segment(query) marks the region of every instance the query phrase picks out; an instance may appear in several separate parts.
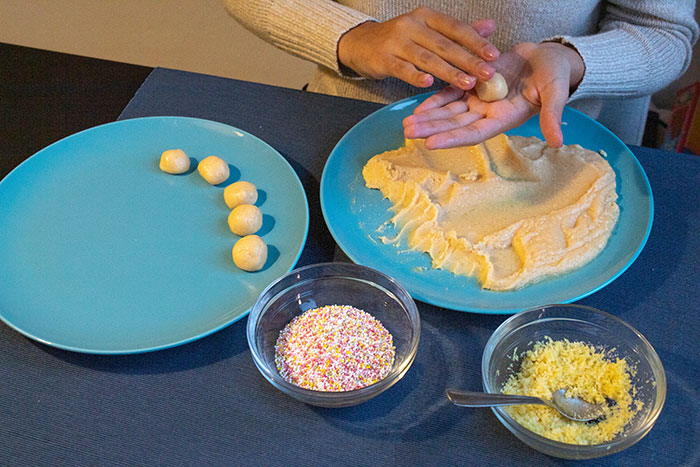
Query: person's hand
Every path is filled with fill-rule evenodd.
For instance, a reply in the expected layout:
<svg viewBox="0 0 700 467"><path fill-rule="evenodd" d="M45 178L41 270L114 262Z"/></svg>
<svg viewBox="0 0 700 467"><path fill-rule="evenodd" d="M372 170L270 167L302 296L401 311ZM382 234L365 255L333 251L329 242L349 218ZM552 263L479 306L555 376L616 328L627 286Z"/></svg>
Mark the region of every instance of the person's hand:
<svg viewBox="0 0 700 467"><path fill-rule="evenodd" d="M541 44L527 43L519 44L509 51L503 53L495 64L499 72L504 75L509 87L508 95L504 99L492 102L481 101L473 91L466 92L453 86L449 86L430 97L415 109L414 114L404 119L404 133L407 138L426 138L426 147L433 149L476 144L523 123L532 116L539 112L541 129L546 142L553 147L562 147L561 117L570 93L583 78L584 66L582 59L575 50L559 43L546 42Z"/></svg>
<svg viewBox="0 0 700 467"><path fill-rule="evenodd" d="M426 7L422 7L382 23L372 22L363 23L344 34L338 44L338 58L341 63L361 76L376 79L395 77L417 87L430 87L436 77L460 89L470 89L476 84L476 78L487 79L493 76L494 70L486 61L494 61L499 55L499 50L486 39L495 31L495 23L491 20L481 20L469 25Z"/></svg>

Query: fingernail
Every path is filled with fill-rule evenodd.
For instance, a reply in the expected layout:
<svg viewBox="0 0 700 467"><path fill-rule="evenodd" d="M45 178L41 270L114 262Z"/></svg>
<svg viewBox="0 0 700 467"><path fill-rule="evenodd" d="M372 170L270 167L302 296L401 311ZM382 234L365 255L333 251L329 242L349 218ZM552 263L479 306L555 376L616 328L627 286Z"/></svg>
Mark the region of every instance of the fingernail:
<svg viewBox="0 0 700 467"><path fill-rule="evenodd" d="M469 90L469 89L473 88L476 83L476 78L473 77L465 74L462 74L458 75L457 80L461 88L465 90Z"/></svg>
<svg viewBox="0 0 700 467"><path fill-rule="evenodd" d="M424 142L424 144L426 148L431 150L433 149L437 149L437 143L435 143L435 138L433 136L427 137Z"/></svg>
<svg viewBox="0 0 700 467"><path fill-rule="evenodd" d="M423 86L428 87L432 85L433 83L433 76L429 74L424 74L420 79L421 83Z"/></svg>
<svg viewBox="0 0 700 467"><path fill-rule="evenodd" d="M500 54L500 53L496 47L490 44L487 44L482 50L482 52L484 57L489 59L493 59L497 58Z"/></svg>
<svg viewBox="0 0 700 467"><path fill-rule="evenodd" d="M488 79L487 80L491 78L494 72L493 68L485 63L480 63L477 67L477 71L480 76L484 79Z"/></svg>

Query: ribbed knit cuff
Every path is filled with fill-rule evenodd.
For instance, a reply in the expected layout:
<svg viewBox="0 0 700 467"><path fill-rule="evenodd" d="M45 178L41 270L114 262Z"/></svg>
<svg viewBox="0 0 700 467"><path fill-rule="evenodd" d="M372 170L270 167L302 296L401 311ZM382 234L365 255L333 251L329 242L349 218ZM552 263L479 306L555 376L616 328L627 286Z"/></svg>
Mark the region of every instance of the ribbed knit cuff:
<svg viewBox="0 0 700 467"><path fill-rule="evenodd" d="M640 91L648 87L650 70L646 70L646 61L636 51L635 42L626 31L616 30L588 36L573 37L569 36L557 36L544 40L561 43L575 49L583 59L585 70L583 78L574 93L570 96L570 100L586 98L615 97L628 97L632 95L638 95Z"/></svg>
<svg viewBox="0 0 700 467"><path fill-rule="evenodd" d="M337 54L338 42L344 33L364 22L373 21L372 17L329 0L307 0L303 2L296 0L283 0L277 2L261 15L269 24L262 25L270 34L270 40L278 47L288 52L326 67L343 76L356 77L345 67L341 68ZM315 18L311 22L308 18Z"/></svg>

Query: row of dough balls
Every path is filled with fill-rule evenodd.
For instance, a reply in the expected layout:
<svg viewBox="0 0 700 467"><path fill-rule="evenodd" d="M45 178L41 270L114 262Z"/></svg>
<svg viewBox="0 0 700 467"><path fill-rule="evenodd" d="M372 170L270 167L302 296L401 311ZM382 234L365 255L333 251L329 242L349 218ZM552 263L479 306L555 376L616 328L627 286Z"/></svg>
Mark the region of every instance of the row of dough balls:
<svg viewBox="0 0 700 467"><path fill-rule="evenodd" d="M239 181L227 186L224 190L224 200L228 207L232 210L228 217L228 224L231 231L241 237L235 244L232 250L232 257L235 265L243 270L251 272L261 270L267 259L268 249L266 243L256 234L262 226L262 213L258 207L254 205L258 197L257 189L254 184L246 181ZM217 156L208 156L198 164L197 169L201 176L209 183L213 185L221 184L229 178L230 174L228 164ZM171 174L181 174L190 170L190 159L182 149L173 149L162 152L159 166L162 171Z"/></svg>

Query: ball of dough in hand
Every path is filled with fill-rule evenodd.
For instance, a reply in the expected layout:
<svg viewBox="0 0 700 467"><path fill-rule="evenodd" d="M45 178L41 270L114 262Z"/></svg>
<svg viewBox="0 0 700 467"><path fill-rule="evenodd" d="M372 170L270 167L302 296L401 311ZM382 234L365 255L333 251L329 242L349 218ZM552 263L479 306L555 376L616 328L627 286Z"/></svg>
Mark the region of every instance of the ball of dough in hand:
<svg viewBox="0 0 700 467"><path fill-rule="evenodd" d="M233 247L232 254L233 260L236 266L243 270L251 272L261 270L267 259L268 249L266 244L258 235L248 235L238 240Z"/></svg>
<svg viewBox="0 0 700 467"><path fill-rule="evenodd" d="M508 87L504 77L499 73L495 73L491 79L487 81L478 80L475 86L475 89L478 97L483 101L490 102L502 99L508 94Z"/></svg>
<svg viewBox="0 0 700 467"><path fill-rule="evenodd" d="M181 174L188 171L190 168L190 160L186 153L180 149L171 149L163 152L160 159L159 168L166 173L175 174Z"/></svg>
<svg viewBox="0 0 700 467"><path fill-rule="evenodd" d="M246 181L238 181L226 187L224 191L224 199L228 207L232 209L240 205L247 204L252 205L257 201L258 195L257 189L255 185Z"/></svg>
<svg viewBox="0 0 700 467"><path fill-rule="evenodd" d="M201 176L209 183L213 185L217 185L228 179L230 175L230 171L227 163L217 156L208 156L199 163L197 168Z"/></svg>
<svg viewBox="0 0 700 467"><path fill-rule="evenodd" d="M246 204L235 207L228 216L228 223L231 231L237 235L243 236L256 233L262 227L262 214L260 209L254 205Z"/></svg>

